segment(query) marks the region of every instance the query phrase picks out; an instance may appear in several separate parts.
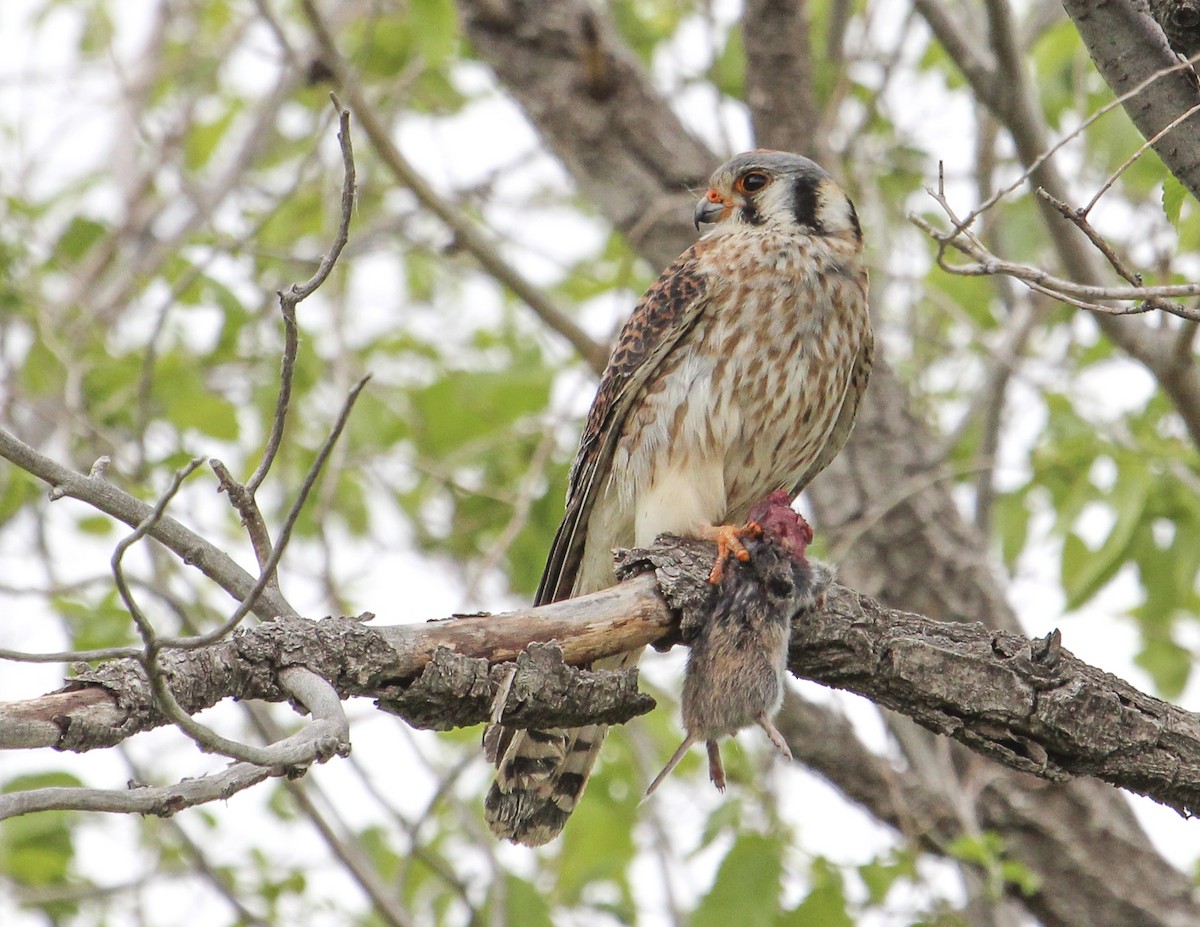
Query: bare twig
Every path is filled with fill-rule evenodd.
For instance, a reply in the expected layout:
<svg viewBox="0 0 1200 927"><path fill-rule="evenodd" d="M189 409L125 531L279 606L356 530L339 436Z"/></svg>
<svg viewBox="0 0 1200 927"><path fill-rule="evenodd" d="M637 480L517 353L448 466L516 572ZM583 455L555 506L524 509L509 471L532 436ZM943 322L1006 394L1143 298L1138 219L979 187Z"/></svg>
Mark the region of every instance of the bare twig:
<svg viewBox="0 0 1200 927"><path fill-rule="evenodd" d="M270 560L273 548L268 528L252 492L244 485L236 481L222 461L212 457L209 461L210 466L218 478L218 492L226 493L232 505L238 513L250 539L261 572ZM266 588L279 592L277 571L271 570Z"/></svg>
<svg viewBox="0 0 1200 927"><path fill-rule="evenodd" d="M373 147L392 173L434 214L454 233L456 243L473 255L487 273L515 294L551 329L568 341L597 373L603 370L608 360L607 348L599 344L561 310L546 294L523 277L478 230L472 223L429 185L424 176L403 157L387 129L375 115L375 110L366 99L350 67L339 51L328 25L311 0L302 0L302 7L320 47L323 61L335 74L340 88L345 93Z"/></svg>
<svg viewBox="0 0 1200 927"><path fill-rule="evenodd" d="M189 807L218 800L224 800L270 777L284 775L284 768L268 768L248 763L237 763L218 773L192 779L186 779L169 787L138 787L127 791L70 787L49 787L0 795L0 820L37 811L50 810L69 810L141 814L170 815Z"/></svg>
<svg viewBox="0 0 1200 927"><path fill-rule="evenodd" d="M314 485L345 426L357 397L370 378L369 375L363 377L352 387L326 440L318 451L293 504L280 530L276 544L253 587L228 619L220 626L200 635L163 640L163 647L187 649L208 645L229 633L252 611L258 598L265 590L290 540L292 531ZM295 610L285 603L285 609L277 613L295 617Z"/></svg>
<svg viewBox="0 0 1200 927"><path fill-rule="evenodd" d="M164 817L162 826L179 842L190 861L188 868L204 877L235 911L241 923L255 927L270 927L269 922L249 909L240 898L236 884L230 872L222 870L213 864L208 855L211 849L196 842L184 827L172 817ZM130 751L121 747L123 758L128 765L134 781L145 782L149 777L130 755Z"/></svg>
<svg viewBox="0 0 1200 927"><path fill-rule="evenodd" d="M368 379L364 377L351 390L330 435L319 451L283 527L279 541L259 578L255 580L215 546L166 515L149 523L147 534L178 554L185 563L194 566L242 603L224 625L203 635L162 639L163 648L187 649L208 645L228 633L251 611L266 619L281 615L295 616L295 611L276 591L269 589L267 579L277 565L301 510L334 444L340 435L355 400ZM0 428L0 456L50 484L57 498L68 496L81 500L135 528L147 521L153 511L151 507L101 479L87 477L59 465ZM0 658L36 662L55 662L137 657L141 651L136 648L117 647L91 650L33 654L0 649Z"/></svg>
<svg viewBox="0 0 1200 927"><path fill-rule="evenodd" d="M281 444L290 397L298 340L295 312L297 306L320 287L330 274L348 240L350 223L354 208L356 184L356 172L349 129L350 112L342 108L336 97L330 94L332 101L339 114L339 127L338 138L343 160L343 184L341 198L341 217L336 238L311 278L302 284L295 284L278 294L285 327L285 347L281 369L280 388L273 425L262 459L245 486L252 497L267 475Z"/></svg>
<svg viewBox="0 0 1200 927"><path fill-rule="evenodd" d="M1009 184L1001 188L962 218L951 233L938 232L938 235L952 234L971 227L978 217L992 208L1002 199L1023 185L1058 151L1085 131L1093 124L1109 112L1145 91L1158 80L1174 72L1190 68L1199 58L1181 62L1159 70L1125 93L1099 108L1070 132L1064 135L1030 161L1023 172ZM974 59L956 59L959 66L967 74L967 62ZM926 6L940 10L935 4L917 0L917 6L922 9Z"/></svg>
<svg viewBox="0 0 1200 927"><path fill-rule="evenodd" d="M988 250L977 237L969 233L949 208L942 196L929 192L946 210L954 226L961 230L958 234L949 234L937 229L920 215L909 214L910 221L933 238L974 259L974 264L955 264L948 262L940 248L937 258L938 265L947 272L965 276L986 276L1001 274L1020 280L1032 289L1054 299L1096 312L1111 315L1130 315L1158 309L1186 319L1200 320L1200 311L1196 307L1163 302L1150 305L1147 301L1200 295L1200 284L1122 287L1113 287L1081 284L1055 276L1042 269L1001 259ZM1140 303L1130 307L1103 305L1100 300Z"/></svg>
<svg viewBox="0 0 1200 927"><path fill-rule="evenodd" d="M148 535L153 527L163 518L167 506L174 497L185 479L201 465L201 459L195 458L175 473L170 484L160 497L146 518L137 526L133 532L117 543L111 559L111 568L117 590L136 626L148 652L157 638L153 628L137 604L127 584L122 567L122 559L130 547ZM152 660L145 661L149 672Z"/></svg>
<svg viewBox="0 0 1200 927"><path fill-rule="evenodd" d="M0 428L0 456L51 486L50 498L73 497L135 529L153 512L150 506L100 478L86 476L61 465L22 442L6 430ZM236 599L244 600L255 590L255 581L225 553L169 516L164 516L149 530L149 535L179 556L184 563L196 568ZM255 613L264 618L287 612L289 606L276 595L260 590L253 596Z"/></svg>
<svg viewBox="0 0 1200 927"><path fill-rule="evenodd" d="M198 457L179 470L146 519L130 534L117 544L112 557L112 569L117 589L144 642L144 649L140 658L159 709L202 748L261 766L300 766L347 749L348 729L339 699L328 683L303 668L291 667L280 672L281 682L297 700L308 707L314 716L314 723L298 734L265 748L252 747L225 738L191 718L176 701L158 658L164 643L138 605L127 584L122 566L123 556L134 544L143 539L162 518L166 508L186 478L203 462Z"/></svg>
<svg viewBox="0 0 1200 927"><path fill-rule="evenodd" d="M1147 140L1115 171L1081 210L1082 215L1087 216L1100 199L1116 182L1123 173L1151 147L1183 122L1200 111L1200 104L1191 107L1170 122Z"/></svg>
<svg viewBox="0 0 1200 927"><path fill-rule="evenodd" d="M1087 214L1095 200L1086 207L1073 210L1068 204L1049 193L1045 188L1039 187L1036 192L1039 197L1046 201L1083 232L1091 242L1105 257L1116 272L1134 287L1142 287L1142 276L1129 268L1111 246L1087 220Z"/></svg>

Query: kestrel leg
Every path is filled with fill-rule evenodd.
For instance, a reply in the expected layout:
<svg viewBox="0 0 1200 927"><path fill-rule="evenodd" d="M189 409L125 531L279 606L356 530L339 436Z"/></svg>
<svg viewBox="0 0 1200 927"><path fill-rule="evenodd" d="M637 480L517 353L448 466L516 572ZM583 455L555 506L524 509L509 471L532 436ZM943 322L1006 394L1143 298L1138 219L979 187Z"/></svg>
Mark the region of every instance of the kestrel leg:
<svg viewBox="0 0 1200 927"><path fill-rule="evenodd" d="M755 522L751 521L741 526L728 525L708 526L701 529L700 536L705 539L715 541L718 548L717 557L708 579L709 584L718 585L724 576L726 562L732 556L743 562L749 561L750 555L743 543L743 538L756 538L762 536L762 528Z"/></svg>

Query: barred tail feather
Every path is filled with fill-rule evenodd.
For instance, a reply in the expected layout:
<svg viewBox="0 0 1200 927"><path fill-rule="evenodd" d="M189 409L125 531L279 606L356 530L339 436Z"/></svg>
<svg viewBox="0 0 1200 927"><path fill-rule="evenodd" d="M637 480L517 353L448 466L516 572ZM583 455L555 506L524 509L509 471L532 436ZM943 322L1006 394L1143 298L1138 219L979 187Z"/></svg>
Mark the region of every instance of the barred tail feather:
<svg viewBox="0 0 1200 927"><path fill-rule="evenodd" d="M607 731L607 725L589 725L582 728L515 731L497 762L498 772L485 801L485 818L489 827L497 837L530 846L539 846L556 838L581 796Z"/></svg>

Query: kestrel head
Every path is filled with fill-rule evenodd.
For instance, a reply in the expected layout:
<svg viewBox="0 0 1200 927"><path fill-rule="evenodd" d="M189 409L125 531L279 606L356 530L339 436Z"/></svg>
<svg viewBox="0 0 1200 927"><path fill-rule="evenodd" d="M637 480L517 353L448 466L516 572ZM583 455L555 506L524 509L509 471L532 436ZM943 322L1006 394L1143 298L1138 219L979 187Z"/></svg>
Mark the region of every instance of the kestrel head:
<svg viewBox="0 0 1200 927"><path fill-rule="evenodd" d="M861 242L862 235L855 209L849 198L826 171L810 159L791 153L769 150L757 150L738 155L717 169L710 178L708 189L696 207L694 218L698 230L701 223L717 223L717 230L774 225L803 234L819 236L850 236Z"/></svg>

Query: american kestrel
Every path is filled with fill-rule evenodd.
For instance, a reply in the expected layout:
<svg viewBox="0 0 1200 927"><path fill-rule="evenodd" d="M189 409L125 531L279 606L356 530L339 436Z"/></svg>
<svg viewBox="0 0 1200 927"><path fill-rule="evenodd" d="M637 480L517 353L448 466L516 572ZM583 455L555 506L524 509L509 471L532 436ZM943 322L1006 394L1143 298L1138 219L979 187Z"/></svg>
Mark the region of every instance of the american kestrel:
<svg viewBox="0 0 1200 927"><path fill-rule="evenodd" d="M589 413L570 475L565 515L554 540L534 604L542 605L614 585L613 549L650 545L662 533L711 538L737 550L736 531L756 502L781 489L793 498L833 459L848 438L871 368L873 347L860 225L852 202L825 170L809 159L790 153L761 150L740 154L716 170L695 211L695 223L714 226L668 268L642 298L621 331ZM500 731L493 744L498 772L484 804L488 824L497 836L535 847L555 838L579 800L607 729L603 725L572 729ZM639 650L597 664L622 667L639 659Z"/></svg>

